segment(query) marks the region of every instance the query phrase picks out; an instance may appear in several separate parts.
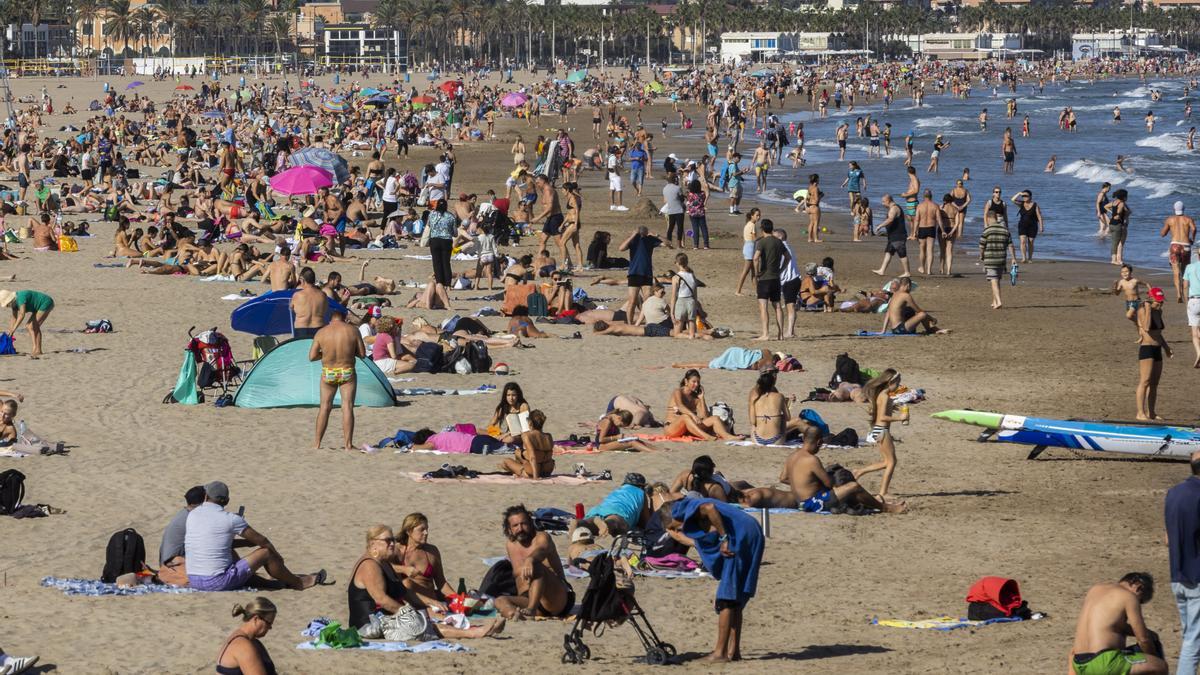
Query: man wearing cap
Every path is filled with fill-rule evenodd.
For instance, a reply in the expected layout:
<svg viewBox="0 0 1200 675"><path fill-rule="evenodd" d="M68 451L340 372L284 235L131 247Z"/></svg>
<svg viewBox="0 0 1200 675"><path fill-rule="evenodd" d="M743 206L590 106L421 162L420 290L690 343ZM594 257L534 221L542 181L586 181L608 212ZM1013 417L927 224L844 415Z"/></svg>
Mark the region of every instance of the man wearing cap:
<svg viewBox="0 0 1200 675"><path fill-rule="evenodd" d="M1174 214L1166 218L1160 233L1160 237L1170 234L1171 238L1168 255L1172 271L1172 276L1177 298L1177 302L1182 303L1185 295L1183 288L1183 276L1184 268L1189 265L1190 252L1196 231L1196 226L1194 220L1188 216L1184 215L1184 205L1182 201L1175 201L1174 206Z"/></svg>
<svg viewBox="0 0 1200 675"><path fill-rule="evenodd" d="M344 450L353 451L354 405L357 384L355 371L357 358L365 357L365 345L357 329L346 322L344 310L332 312L331 322L317 331L313 339L309 354L309 361L321 361L322 369L320 383L320 404L316 424L316 437L315 448L319 449L326 429L334 398L340 391L343 428Z"/></svg>
<svg viewBox="0 0 1200 675"><path fill-rule="evenodd" d="M188 582L191 588L203 591L217 591L234 590L244 587L257 569L264 568L272 578L295 590L303 590L325 581L326 571L321 569L318 573L297 576L286 567L282 558L271 542L263 535L251 528L242 516L224 510L229 501L229 488L224 482L214 481L204 486L205 501L188 514L186 522L185 549L187 557ZM257 548L244 558L235 559L234 546L257 546Z"/></svg>

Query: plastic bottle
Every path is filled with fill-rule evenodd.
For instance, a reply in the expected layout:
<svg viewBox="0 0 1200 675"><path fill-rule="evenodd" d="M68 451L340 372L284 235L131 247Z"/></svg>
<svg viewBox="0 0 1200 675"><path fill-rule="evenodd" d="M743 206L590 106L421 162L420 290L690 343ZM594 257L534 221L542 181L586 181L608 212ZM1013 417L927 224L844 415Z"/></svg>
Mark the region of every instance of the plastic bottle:
<svg viewBox="0 0 1200 675"><path fill-rule="evenodd" d="M1014 262L1010 269L1010 285L1015 286L1018 280L1019 268L1018 264Z"/></svg>
<svg viewBox="0 0 1200 675"><path fill-rule="evenodd" d="M27 430L26 424L23 419L19 420L16 426L17 434L19 439L24 437Z"/></svg>

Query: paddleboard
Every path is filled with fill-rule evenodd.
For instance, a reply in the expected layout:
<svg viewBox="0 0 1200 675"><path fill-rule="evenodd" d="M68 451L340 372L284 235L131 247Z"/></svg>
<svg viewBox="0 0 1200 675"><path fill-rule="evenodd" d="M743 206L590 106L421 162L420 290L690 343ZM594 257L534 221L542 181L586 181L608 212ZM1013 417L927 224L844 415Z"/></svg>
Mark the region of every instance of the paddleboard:
<svg viewBox="0 0 1200 675"><path fill-rule="evenodd" d="M965 410L951 410L934 414L935 418L980 426L996 432L995 437L998 441L1030 445L1126 454L1187 457L1200 448L1200 429L1189 427L1131 424L1077 420L1059 420Z"/></svg>

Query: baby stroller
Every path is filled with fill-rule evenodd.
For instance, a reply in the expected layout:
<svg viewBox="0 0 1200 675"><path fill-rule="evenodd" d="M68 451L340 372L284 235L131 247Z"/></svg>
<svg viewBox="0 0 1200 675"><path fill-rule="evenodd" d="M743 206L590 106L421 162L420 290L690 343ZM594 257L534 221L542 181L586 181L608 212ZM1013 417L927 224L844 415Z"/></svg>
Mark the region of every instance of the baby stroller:
<svg viewBox="0 0 1200 675"><path fill-rule="evenodd" d="M639 659L650 665L664 665L672 662L677 653L675 646L660 640L635 598L632 577L619 573L613 558L618 557L625 544L624 538L618 538L610 552L600 554L591 559L589 566L590 580L581 604L581 608L572 631L564 636L564 652L561 663L579 664L591 658L590 648L582 641L584 632L590 629L594 635L600 635L605 626L616 626L628 622L638 635L647 654Z"/></svg>
<svg viewBox="0 0 1200 675"><path fill-rule="evenodd" d="M197 378L197 386L202 390L220 385L223 394L228 394L229 385L238 383L242 370L236 365L228 339L215 328L205 331L193 336L194 326L188 330L190 341L186 349L192 353L198 367Z"/></svg>

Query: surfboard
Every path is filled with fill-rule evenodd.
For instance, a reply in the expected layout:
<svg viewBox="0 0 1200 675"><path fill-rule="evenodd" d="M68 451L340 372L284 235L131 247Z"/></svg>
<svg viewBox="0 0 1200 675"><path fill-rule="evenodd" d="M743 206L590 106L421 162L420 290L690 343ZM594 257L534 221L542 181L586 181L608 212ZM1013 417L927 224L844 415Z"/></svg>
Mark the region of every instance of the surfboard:
<svg viewBox="0 0 1200 675"><path fill-rule="evenodd" d="M1147 424L1126 424L1081 420L1059 420L965 410L950 410L934 414L936 418L979 426L995 432L994 436L997 441L1029 445L1126 454L1186 457L1200 449L1200 428Z"/></svg>

